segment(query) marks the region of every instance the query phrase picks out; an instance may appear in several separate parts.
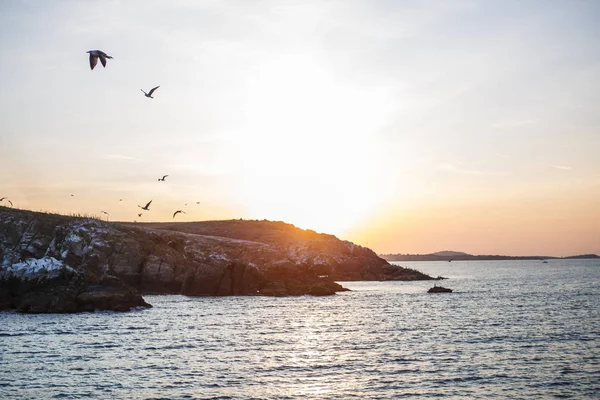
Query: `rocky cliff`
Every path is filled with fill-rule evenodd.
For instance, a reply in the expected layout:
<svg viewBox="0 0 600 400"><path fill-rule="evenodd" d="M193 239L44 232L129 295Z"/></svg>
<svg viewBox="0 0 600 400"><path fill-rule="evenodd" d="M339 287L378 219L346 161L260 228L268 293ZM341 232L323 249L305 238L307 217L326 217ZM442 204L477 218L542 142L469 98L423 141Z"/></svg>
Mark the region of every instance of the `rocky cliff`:
<svg viewBox="0 0 600 400"><path fill-rule="evenodd" d="M0 207L0 309L15 309L25 312L74 312L98 309L127 310L136 306L148 306L139 293L176 293L195 296L254 295L280 296L309 294L328 295L345 289L334 281L353 280L415 280L432 278L417 271L390 265L369 249L326 235L300 229L282 222L234 220L171 224L166 223L144 224L110 223L97 220L11 209Z"/></svg>

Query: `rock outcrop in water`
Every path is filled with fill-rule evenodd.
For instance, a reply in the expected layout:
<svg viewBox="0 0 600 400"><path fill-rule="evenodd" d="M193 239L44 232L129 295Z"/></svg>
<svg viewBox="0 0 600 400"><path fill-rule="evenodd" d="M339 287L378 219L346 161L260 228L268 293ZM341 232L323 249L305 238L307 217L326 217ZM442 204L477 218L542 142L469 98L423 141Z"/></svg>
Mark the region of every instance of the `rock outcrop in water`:
<svg viewBox="0 0 600 400"><path fill-rule="evenodd" d="M259 221L218 221L172 224L141 224L109 223L97 220L11 209L0 207L0 309L16 309L23 312L73 312L95 310L128 310L132 307L148 306L139 293L175 293L194 296L259 295L276 296L301 295L329 295L345 289L334 281L347 280L419 280L432 278L417 271L390 265L369 249L326 235L300 229L281 222Z"/></svg>
<svg viewBox="0 0 600 400"><path fill-rule="evenodd" d="M427 290L429 291L426 292L431 293L452 293L453 291L453 290L449 288L445 288L440 286L435 285L435 286Z"/></svg>

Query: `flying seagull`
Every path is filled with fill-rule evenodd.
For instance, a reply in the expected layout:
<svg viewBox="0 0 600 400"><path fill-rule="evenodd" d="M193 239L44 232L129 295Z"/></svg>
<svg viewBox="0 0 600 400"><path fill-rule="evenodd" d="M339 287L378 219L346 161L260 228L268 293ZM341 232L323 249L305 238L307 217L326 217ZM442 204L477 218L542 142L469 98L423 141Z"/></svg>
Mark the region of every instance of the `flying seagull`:
<svg viewBox="0 0 600 400"><path fill-rule="evenodd" d="M2 197L1 199L0 197L0 202L1 202L5 200L9 203L11 207L13 207L13 203L7 198L6 197Z"/></svg>
<svg viewBox="0 0 600 400"><path fill-rule="evenodd" d="M137 206L144 210L149 210L149 207L152 202L152 200L150 201L143 207L139 205Z"/></svg>
<svg viewBox="0 0 600 400"><path fill-rule="evenodd" d="M200 204L199 200L198 202L197 200L196 204Z"/></svg>
<svg viewBox="0 0 600 400"><path fill-rule="evenodd" d="M138 217L141 217L142 215L142 213L140 213L139 212Z"/></svg>
<svg viewBox="0 0 600 400"><path fill-rule="evenodd" d="M107 59L113 59L113 57L108 55L102 51L100 50L91 50L86 52L89 53L89 57L90 67L92 71L97 64L99 58L102 64L104 68L105 67L107 62Z"/></svg>
<svg viewBox="0 0 600 400"><path fill-rule="evenodd" d="M161 178L158 178L158 181L165 181L165 178L169 176L170 175L165 175Z"/></svg>
<svg viewBox="0 0 600 400"><path fill-rule="evenodd" d="M177 210L173 215L173 218L175 218L175 217L178 213L182 213L185 214L185 212L181 210Z"/></svg>
<svg viewBox="0 0 600 400"><path fill-rule="evenodd" d="M140 89L145 95L145 96L149 98L153 98L152 95L154 91L160 87L161 86L157 86L153 88L147 93L142 89Z"/></svg>
<svg viewBox="0 0 600 400"><path fill-rule="evenodd" d="M101 211L101 213L108 215L109 215L109 213L105 211Z"/></svg>

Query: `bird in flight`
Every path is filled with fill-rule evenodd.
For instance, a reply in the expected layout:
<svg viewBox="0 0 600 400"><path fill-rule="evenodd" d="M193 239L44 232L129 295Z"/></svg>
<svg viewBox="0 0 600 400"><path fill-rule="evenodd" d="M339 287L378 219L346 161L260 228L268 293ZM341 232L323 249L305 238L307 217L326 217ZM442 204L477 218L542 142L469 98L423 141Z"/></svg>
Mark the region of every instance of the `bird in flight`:
<svg viewBox="0 0 600 400"><path fill-rule="evenodd" d="M91 50L86 52L89 53L89 57L90 67L92 71L97 64L99 58L102 64L104 68L105 67L107 62L107 59L113 59L113 57L108 55L102 51L100 50Z"/></svg>
<svg viewBox="0 0 600 400"><path fill-rule="evenodd" d="M102 215L103 214L109 215L109 213L105 211L101 211Z"/></svg>
<svg viewBox="0 0 600 400"><path fill-rule="evenodd" d="M74 197L74 195L72 194L69 196Z"/></svg>
<svg viewBox="0 0 600 400"><path fill-rule="evenodd" d="M175 217L178 213L182 213L185 214L185 212L181 210L176 210L178 211L174 212L173 217L174 219Z"/></svg>
<svg viewBox="0 0 600 400"><path fill-rule="evenodd" d="M138 213L138 217L141 217L142 215L142 213Z"/></svg>
<svg viewBox="0 0 600 400"><path fill-rule="evenodd" d="M0 197L0 202L1 202L5 200L9 203L11 207L13 207L13 203L7 198L6 197L2 197L1 199Z"/></svg>
<svg viewBox="0 0 600 400"><path fill-rule="evenodd" d="M144 210L149 210L149 207L152 202L152 200L151 200L143 207L139 205L137 206Z"/></svg>
<svg viewBox="0 0 600 400"><path fill-rule="evenodd" d="M198 202L197 200L196 204L200 204L199 200Z"/></svg>
<svg viewBox="0 0 600 400"><path fill-rule="evenodd" d="M122 199L119 199L119 202L122 202Z"/></svg>
<svg viewBox="0 0 600 400"><path fill-rule="evenodd" d="M142 89L140 89L145 95L145 96L149 98L153 98L152 95L154 91L160 87L161 86L157 86L153 88L147 93Z"/></svg>
<svg viewBox="0 0 600 400"><path fill-rule="evenodd" d="M161 178L158 178L158 181L165 181L165 178L169 176L170 175L165 175Z"/></svg>

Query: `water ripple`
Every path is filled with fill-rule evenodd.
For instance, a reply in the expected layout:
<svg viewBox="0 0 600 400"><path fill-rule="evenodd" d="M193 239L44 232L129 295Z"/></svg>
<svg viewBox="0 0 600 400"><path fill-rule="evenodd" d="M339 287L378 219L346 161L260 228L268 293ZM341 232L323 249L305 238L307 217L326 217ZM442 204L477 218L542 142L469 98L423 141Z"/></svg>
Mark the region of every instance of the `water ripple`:
<svg viewBox="0 0 600 400"><path fill-rule="evenodd" d="M457 290L451 295L427 295L428 282L360 282L344 283L354 290L331 297L266 298L258 297L190 298L179 296L146 296L155 308L131 313L102 312L73 315L26 315L0 312L0 397L4 399L69 399L94 398L163 399L378 399L401 398L592 398L600 392L600 287L600 262L578 261L552 261L541 268L538 263L486 262L421 263L414 266L433 275L450 276L447 285Z"/></svg>

